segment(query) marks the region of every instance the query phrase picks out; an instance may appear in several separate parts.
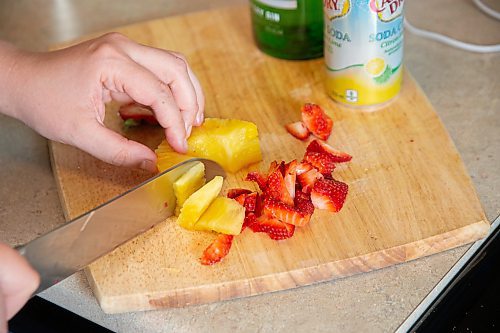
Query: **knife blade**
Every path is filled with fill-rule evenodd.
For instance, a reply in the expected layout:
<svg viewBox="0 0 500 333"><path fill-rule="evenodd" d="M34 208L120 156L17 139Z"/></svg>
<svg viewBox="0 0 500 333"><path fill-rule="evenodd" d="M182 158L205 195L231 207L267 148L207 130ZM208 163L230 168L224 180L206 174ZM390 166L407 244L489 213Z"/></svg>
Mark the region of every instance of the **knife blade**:
<svg viewBox="0 0 500 333"><path fill-rule="evenodd" d="M216 163L209 160L194 158L185 161L176 165L122 194L22 246L16 248L40 275L41 283L35 294L39 293L85 267L96 260L115 249L129 240L150 229L173 214L175 207L175 196L173 190L173 182L197 162L205 163L205 176L208 181L217 175L225 176L223 169Z"/></svg>

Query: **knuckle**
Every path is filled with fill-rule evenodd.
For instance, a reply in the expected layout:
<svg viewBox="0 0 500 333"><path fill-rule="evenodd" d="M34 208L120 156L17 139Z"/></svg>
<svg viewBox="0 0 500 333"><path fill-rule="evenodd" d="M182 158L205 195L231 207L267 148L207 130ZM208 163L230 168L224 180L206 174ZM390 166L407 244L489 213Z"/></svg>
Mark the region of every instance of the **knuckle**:
<svg viewBox="0 0 500 333"><path fill-rule="evenodd" d="M105 34L101 37L105 40L112 43L120 42L129 41L129 38L122 34L118 32L110 32Z"/></svg>
<svg viewBox="0 0 500 333"><path fill-rule="evenodd" d="M90 45L89 49L92 57L96 59L106 59L120 57L124 54L122 53L120 46L120 42L122 39L126 39L126 37L118 33L111 33L104 35L93 41Z"/></svg>
<svg viewBox="0 0 500 333"><path fill-rule="evenodd" d="M173 54L172 61L172 65L174 69L178 72L187 73L188 69L188 66L187 61L184 56L176 53L177 54Z"/></svg>

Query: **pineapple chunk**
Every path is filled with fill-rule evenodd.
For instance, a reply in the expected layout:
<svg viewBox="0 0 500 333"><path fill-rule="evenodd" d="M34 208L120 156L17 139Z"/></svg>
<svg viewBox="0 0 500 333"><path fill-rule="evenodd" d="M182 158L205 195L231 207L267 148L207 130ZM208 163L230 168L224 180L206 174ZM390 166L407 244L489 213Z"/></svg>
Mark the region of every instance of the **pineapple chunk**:
<svg viewBox="0 0 500 333"><path fill-rule="evenodd" d="M158 158L157 161L157 167L160 173L175 165L185 161L191 158L190 156L182 154L176 152L167 144L163 145L161 144L158 148L162 147L161 152L157 151L156 152Z"/></svg>
<svg viewBox="0 0 500 333"><path fill-rule="evenodd" d="M262 160L257 127L254 123L235 119L229 119L207 118L201 126L193 128L192 132L187 141L188 145L188 150L187 155L194 157L206 158L214 161L220 164L226 171L235 172L248 165ZM157 147L156 152L158 159L158 168L160 169L169 167L176 163L178 159L175 155L184 156L173 151L165 140Z"/></svg>
<svg viewBox="0 0 500 333"><path fill-rule="evenodd" d="M194 226L200 217L211 203L218 195L222 189L223 179L221 176L215 176L212 180L188 197L181 209L177 221L180 226L189 230L194 230Z"/></svg>
<svg viewBox="0 0 500 333"><path fill-rule="evenodd" d="M201 216L194 226L195 230L214 231L225 234L232 235L238 235L241 231L245 216L245 208L235 200L225 197L216 197L214 200Z"/></svg>
<svg viewBox="0 0 500 333"><path fill-rule="evenodd" d="M190 196L196 191L202 187L205 183L205 167L203 163L199 162L192 167L184 174L176 180L173 184L173 188L176 199L175 215L179 215L181 207L188 198Z"/></svg>

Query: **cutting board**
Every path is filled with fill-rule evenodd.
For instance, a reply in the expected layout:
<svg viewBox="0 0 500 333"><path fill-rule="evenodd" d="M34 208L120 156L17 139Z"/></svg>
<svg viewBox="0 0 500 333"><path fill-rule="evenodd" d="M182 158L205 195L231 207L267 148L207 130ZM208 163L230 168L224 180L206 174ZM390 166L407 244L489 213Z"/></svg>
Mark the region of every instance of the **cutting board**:
<svg viewBox="0 0 500 333"><path fill-rule="evenodd" d="M177 226L173 217L89 266L86 270L86 276L103 310L112 313L186 306L281 290L374 270L426 256L477 240L487 233L489 225L463 163L447 132L424 94L409 73L405 71L402 91L394 101L374 112L363 112L338 105L327 97L323 85L325 72L322 59L306 61L288 61L272 58L260 52L253 43L247 6L222 9L151 21L116 30L141 43L183 52L201 81L207 98L206 116L247 120L257 123L264 160L226 178L223 193L234 187L256 188L242 179L249 170L266 170L272 159L289 161L303 156L307 144L289 136L283 125L300 119L300 107L306 102L319 103L335 121L329 144L354 156L350 163L340 165L333 174L349 185L349 194L343 209L337 214L317 210L308 226L297 229L293 238L275 242L264 234L256 234L247 230L237 237L229 254L224 261L213 266L202 266L198 260L202 252L215 237L212 233L186 231ZM72 147L52 142L50 146L54 171L67 219L72 218L123 192L152 175L146 173L108 165ZM124 131L113 104L107 107L106 125L128 137L145 143L154 149L162 139L162 130L150 126Z"/></svg>

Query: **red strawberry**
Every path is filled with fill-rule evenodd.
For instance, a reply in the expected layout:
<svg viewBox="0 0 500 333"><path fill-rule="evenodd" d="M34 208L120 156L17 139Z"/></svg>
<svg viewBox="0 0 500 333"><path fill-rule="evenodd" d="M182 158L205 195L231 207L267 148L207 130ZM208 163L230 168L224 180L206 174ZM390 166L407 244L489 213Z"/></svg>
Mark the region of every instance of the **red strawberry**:
<svg viewBox="0 0 500 333"><path fill-rule="evenodd" d="M248 194L252 192L251 190L240 188L234 188L228 190L227 197L233 199L241 195L242 194Z"/></svg>
<svg viewBox="0 0 500 333"><path fill-rule="evenodd" d="M298 183L301 185L302 191L309 194L313 187L315 182L319 179L323 178L323 176L317 169L310 167L312 168L308 171L297 176Z"/></svg>
<svg viewBox="0 0 500 333"><path fill-rule="evenodd" d="M297 176L301 175L301 174L306 172L314 168L313 167L311 164L304 161L297 163L296 172Z"/></svg>
<svg viewBox="0 0 500 333"><path fill-rule="evenodd" d="M151 108L137 103L129 103L131 104L122 105L118 112L121 118L126 121L129 120L135 121L138 124L143 122L154 125L158 124L158 123Z"/></svg>
<svg viewBox="0 0 500 333"><path fill-rule="evenodd" d="M242 231L247 227L249 227L252 231L257 223L257 216L255 213L251 212L246 212L244 222L242 226Z"/></svg>
<svg viewBox="0 0 500 333"><path fill-rule="evenodd" d="M320 141L316 139L312 141L307 147L305 152L316 152L328 154L331 156L332 161L336 163L347 162L351 160L352 156L347 153L340 151L335 150L335 149L326 143Z"/></svg>
<svg viewBox="0 0 500 333"><path fill-rule="evenodd" d="M290 205L293 205L293 199L287 189L284 178L280 170L280 168L276 168L273 172L269 174L266 185L266 190L265 188L264 194L269 197L283 202Z"/></svg>
<svg viewBox="0 0 500 333"><path fill-rule="evenodd" d="M284 180L286 188L292 199L293 200L295 196L296 179L297 165L298 164L296 160L294 160L285 165Z"/></svg>
<svg viewBox="0 0 500 333"><path fill-rule="evenodd" d="M302 214L311 216L314 212L314 206L311 200L311 198L309 194L299 191L298 191L295 198L295 210L301 213Z"/></svg>
<svg viewBox="0 0 500 333"><path fill-rule="evenodd" d="M332 179L320 179L315 183L313 188L311 192L311 200L315 208L321 209L325 209L332 212L338 212L342 207L345 201L348 191L348 185L342 182Z"/></svg>
<svg viewBox="0 0 500 333"><path fill-rule="evenodd" d="M246 195L245 198L243 206L245 207L245 211L248 212L255 212L257 204L258 194L257 192L253 192Z"/></svg>
<svg viewBox="0 0 500 333"><path fill-rule="evenodd" d="M261 191L265 191L266 187L267 177L261 173L256 171L255 171L248 173L245 179L246 180L255 182L259 187Z"/></svg>
<svg viewBox="0 0 500 333"><path fill-rule="evenodd" d="M314 135L323 140L327 140L330 135L333 125L333 120L323 111L319 105L314 104L310 103L306 103L301 110L302 115L302 119L307 128L311 131Z"/></svg>
<svg viewBox="0 0 500 333"><path fill-rule="evenodd" d="M257 223L253 224L252 230L255 232L264 232L268 234L272 239L276 240L280 240L284 239L289 238L294 235L295 226L293 225L282 222L279 220L269 216L263 215L257 218Z"/></svg>
<svg viewBox="0 0 500 333"><path fill-rule="evenodd" d="M203 253L201 259L200 257L201 264L206 265L212 265L220 261L228 254L232 244L233 239L233 235L219 234L215 240L207 247Z"/></svg>
<svg viewBox="0 0 500 333"><path fill-rule="evenodd" d="M246 198L247 194L246 193L242 193L244 194L241 194L234 198L233 199L237 201L240 205L244 206L244 205Z"/></svg>
<svg viewBox="0 0 500 333"><path fill-rule="evenodd" d="M297 121L299 122L296 122L285 125L286 130L292 135L298 139L303 140L307 139L311 133L302 121Z"/></svg>
<svg viewBox="0 0 500 333"><path fill-rule="evenodd" d="M288 205L282 202L269 197L265 197L262 203L262 215L266 215L271 216L283 222L297 226L303 226L307 224L310 220L311 214L298 211L294 206Z"/></svg>
<svg viewBox="0 0 500 333"><path fill-rule="evenodd" d="M333 158L329 154L312 151L306 151L304 157L304 161L309 163L321 173L324 175L328 175L332 173L335 168L335 163Z"/></svg>

